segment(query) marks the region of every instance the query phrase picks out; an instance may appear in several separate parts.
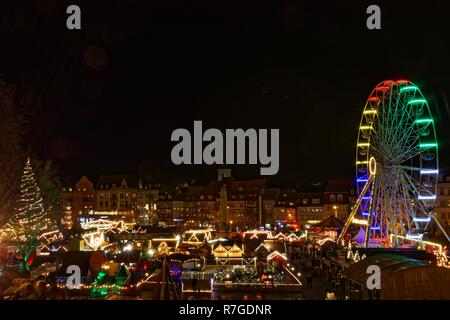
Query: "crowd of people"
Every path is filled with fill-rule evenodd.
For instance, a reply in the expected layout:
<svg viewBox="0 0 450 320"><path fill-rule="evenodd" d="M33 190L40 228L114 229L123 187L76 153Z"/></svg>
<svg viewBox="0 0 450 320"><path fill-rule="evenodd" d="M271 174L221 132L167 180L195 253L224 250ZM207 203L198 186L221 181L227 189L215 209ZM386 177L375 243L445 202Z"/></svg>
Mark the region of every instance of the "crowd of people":
<svg viewBox="0 0 450 320"><path fill-rule="evenodd" d="M316 290L324 299L331 300L335 300L337 295L337 290L341 276L338 266L330 259L330 255L332 255L332 250L326 250L325 248L321 248L319 244L310 242L312 243L306 243L291 253L290 258L293 263L301 273L305 284L305 290Z"/></svg>

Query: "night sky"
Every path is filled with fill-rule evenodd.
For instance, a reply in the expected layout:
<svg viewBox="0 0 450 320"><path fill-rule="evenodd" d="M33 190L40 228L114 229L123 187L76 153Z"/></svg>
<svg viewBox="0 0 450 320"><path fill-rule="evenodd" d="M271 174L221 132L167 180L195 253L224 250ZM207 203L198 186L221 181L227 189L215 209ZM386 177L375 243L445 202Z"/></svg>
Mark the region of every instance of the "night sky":
<svg viewBox="0 0 450 320"><path fill-rule="evenodd" d="M219 0L165 1L72 1L42 0L38 1L0 1L0 76L17 87L17 100L31 121L25 147L42 158L55 160L61 176L97 176L103 173L134 173L142 160L151 172L159 172L162 181L171 182L188 178L204 181L215 176L214 166L173 166L170 160L171 134L177 127L192 130L194 120L202 120L204 128L280 128L280 172L269 179L279 184L298 185L336 177L353 177L356 137L362 109L373 87L385 79L408 78L421 88L430 103L438 131L441 167L450 164L449 107L446 102L450 97L450 6L447 1L325 1L223 1ZM82 31L67 31L65 9L70 4L79 4L82 11ZM382 11L382 30L371 31L366 28L366 9L369 4L379 4ZM241 178L259 177L259 165L235 168L235 175Z"/></svg>

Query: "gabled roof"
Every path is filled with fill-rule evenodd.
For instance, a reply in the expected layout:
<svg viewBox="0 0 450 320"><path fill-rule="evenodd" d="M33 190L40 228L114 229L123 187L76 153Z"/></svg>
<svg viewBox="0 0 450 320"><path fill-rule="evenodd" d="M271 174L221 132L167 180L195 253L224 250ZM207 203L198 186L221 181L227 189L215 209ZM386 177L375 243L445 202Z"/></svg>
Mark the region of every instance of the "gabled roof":
<svg viewBox="0 0 450 320"><path fill-rule="evenodd" d="M328 228L341 228L344 226L344 222L341 220L332 215L322 221L313 227Z"/></svg>
<svg viewBox="0 0 450 320"><path fill-rule="evenodd" d="M282 239L286 239L287 237L284 233L280 232L273 238L280 239L280 238Z"/></svg>
<svg viewBox="0 0 450 320"><path fill-rule="evenodd" d="M285 260L287 260L287 256L284 254L277 251L275 251L271 253L267 256L267 260L271 260L278 256L279 256Z"/></svg>
<svg viewBox="0 0 450 320"><path fill-rule="evenodd" d="M255 250L255 252L264 251L270 252L271 251L265 243L261 243Z"/></svg>
<svg viewBox="0 0 450 320"><path fill-rule="evenodd" d="M102 175L99 179L96 185L97 190L98 189L109 189L113 187L114 184L116 188L121 188L122 185L126 185L127 188L138 188L139 184L139 178L135 175Z"/></svg>

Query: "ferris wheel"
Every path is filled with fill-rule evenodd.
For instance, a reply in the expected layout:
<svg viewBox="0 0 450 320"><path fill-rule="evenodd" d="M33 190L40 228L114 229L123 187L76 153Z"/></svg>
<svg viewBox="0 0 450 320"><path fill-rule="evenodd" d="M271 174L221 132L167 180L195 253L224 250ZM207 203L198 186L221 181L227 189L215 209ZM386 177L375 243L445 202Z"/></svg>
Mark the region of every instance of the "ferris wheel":
<svg viewBox="0 0 450 320"><path fill-rule="evenodd" d="M358 198L339 238L340 241L352 222L364 226L365 231L360 240L364 246L399 246L402 239L419 241L423 240L433 220L447 236L434 214L439 169L438 164L438 145L434 122L428 103L418 87L407 80L389 81L382 82L374 88L367 101L362 114L356 148L356 179Z"/></svg>

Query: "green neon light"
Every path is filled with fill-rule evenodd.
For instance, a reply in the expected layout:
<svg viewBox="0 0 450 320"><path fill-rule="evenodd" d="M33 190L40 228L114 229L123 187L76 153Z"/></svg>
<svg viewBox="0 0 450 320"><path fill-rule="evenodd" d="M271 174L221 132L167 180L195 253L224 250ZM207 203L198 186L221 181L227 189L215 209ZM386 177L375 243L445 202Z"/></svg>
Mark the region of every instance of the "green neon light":
<svg viewBox="0 0 450 320"><path fill-rule="evenodd" d="M422 148L437 147L437 143L422 143L418 145L420 146L418 147Z"/></svg>
<svg viewBox="0 0 450 320"><path fill-rule="evenodd" d="M424 99L413 99L415 100L411 100L407 103L410 104L419 104L426 103L426 100Z"/></svg>
<svg viewBox="0 0 450 320"><path fill-rule="evenodd" d="M415 120L415 123L427 123L434 122L434 120L430 118L427 118L423 119L419 119Z"/></svg>
<svg viewBox="0 0 450 320"><path fill-rule="evenodd" d="M413 91L419 89L415 86L406 86L400 89L401 94L402 92Z"/></svg>

